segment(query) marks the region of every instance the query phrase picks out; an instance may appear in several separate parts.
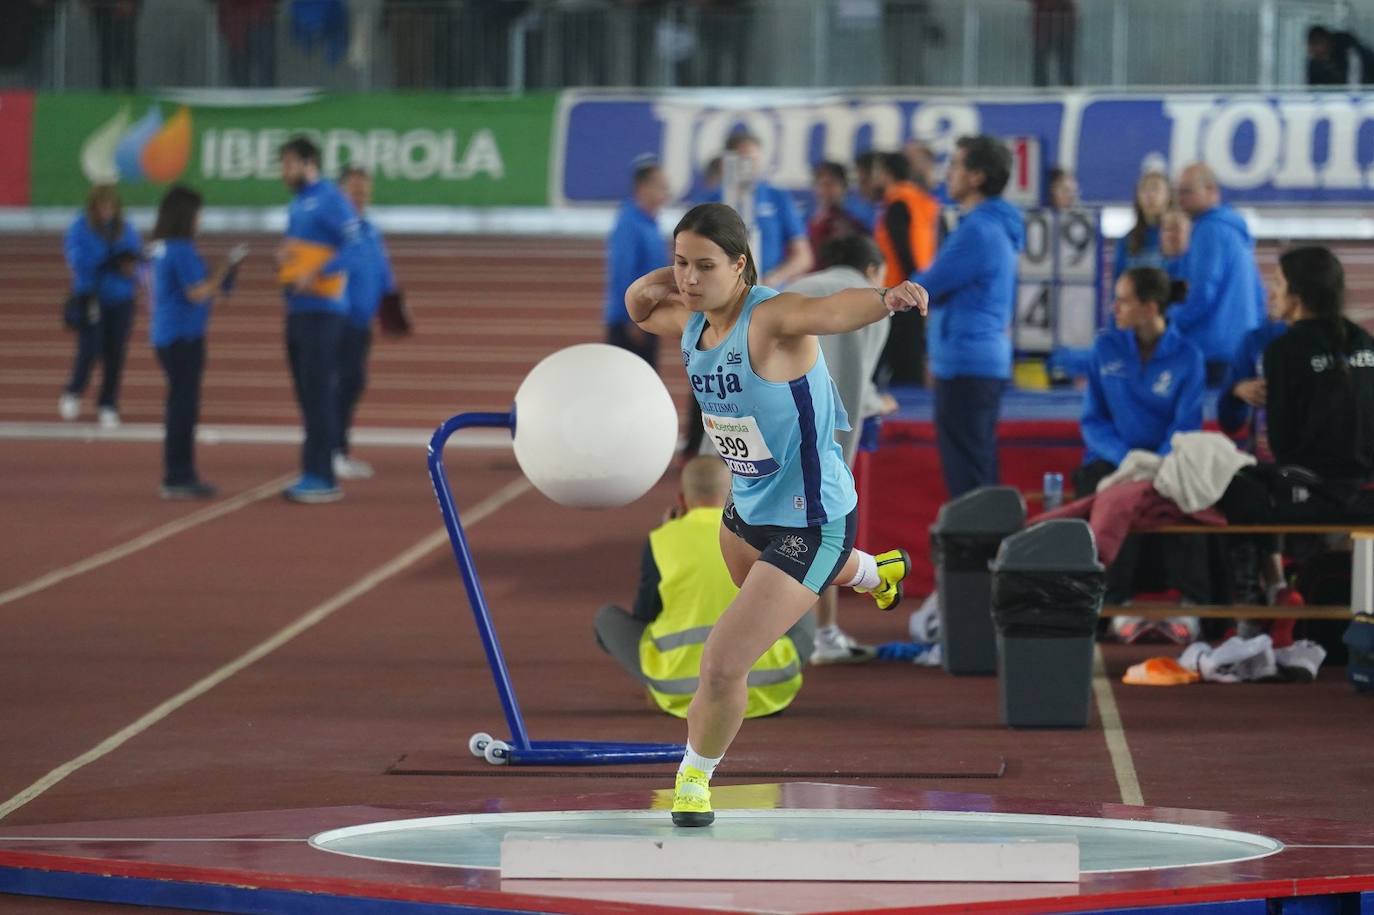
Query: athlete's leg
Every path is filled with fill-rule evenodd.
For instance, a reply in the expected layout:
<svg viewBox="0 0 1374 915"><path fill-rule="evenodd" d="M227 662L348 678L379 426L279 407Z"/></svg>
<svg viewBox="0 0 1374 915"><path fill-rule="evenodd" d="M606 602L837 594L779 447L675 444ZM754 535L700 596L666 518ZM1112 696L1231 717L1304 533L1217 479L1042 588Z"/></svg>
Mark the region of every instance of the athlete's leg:
<svg viewBox="0 0 1374 915"><path fill-rule="evenodd" d="M748 574L761 552L732 531L722 522L719 532L721 553L732 579L737 587L742 587Z"/></svg>
<svg viewBox="0 0 1374 915"><path fill-rule="evenodd" d="M688 718L689 744L700 756L722 757L742 723L747 701L747 676L754 663L808 611L817 598L814 592L773 565L757 561L749 571L739 593L713 627L703 651L698 689L690 706Z"/></svg>

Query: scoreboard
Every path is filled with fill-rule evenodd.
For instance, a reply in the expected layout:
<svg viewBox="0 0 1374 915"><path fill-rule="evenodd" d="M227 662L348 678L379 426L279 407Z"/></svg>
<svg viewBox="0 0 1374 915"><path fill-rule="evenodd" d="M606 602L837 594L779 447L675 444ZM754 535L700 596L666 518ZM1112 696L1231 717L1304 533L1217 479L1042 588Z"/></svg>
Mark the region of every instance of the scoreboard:
<svg viewBox="0 0 1374 915"><path fill-rule="evenodd" d="M1066 210L1034 209L1024 210L1026 241L1018 266L1015 315L1013 321L1013 345L1018 355L1047 356L1059 349L1090 349L1105 316L1099 304L1103 266L1103 245L1100 209L1075 208Z"/></svg>

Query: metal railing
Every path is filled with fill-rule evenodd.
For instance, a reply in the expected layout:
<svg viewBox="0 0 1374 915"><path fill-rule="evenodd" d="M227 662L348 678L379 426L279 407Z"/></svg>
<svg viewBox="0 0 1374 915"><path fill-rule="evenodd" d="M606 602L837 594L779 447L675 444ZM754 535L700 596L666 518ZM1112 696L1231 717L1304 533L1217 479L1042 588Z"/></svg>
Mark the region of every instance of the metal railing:
<svg viewBox="0 0 1374 915"><path fill-rule="evenodd" d="M332 90L532 90L582 86L663 87L708 86L867 86L969 88L1074 85L1109 86L1294 86L1305 82L1307 28L1317 23L1374 36L1374 4L1362 9L1348 0L960 0L143 0L5 0L0 27L0 86L76 91L201 86L219 87L312 86Z"/></svg>

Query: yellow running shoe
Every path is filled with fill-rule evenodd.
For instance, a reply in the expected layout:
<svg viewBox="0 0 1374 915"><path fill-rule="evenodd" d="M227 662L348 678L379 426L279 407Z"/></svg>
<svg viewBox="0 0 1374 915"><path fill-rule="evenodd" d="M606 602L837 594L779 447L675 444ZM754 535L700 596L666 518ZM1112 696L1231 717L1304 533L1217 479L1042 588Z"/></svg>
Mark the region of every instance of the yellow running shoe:
<svg viewBox="0 0 1374 915"><path fill-rule="evenodd" d="M694 767L687 766L676 776L674 799L671 814L674 825L681 827L698 827L712 825L714 818L710 800L709 777Z"/></svg>
<svg viewBox="0 0 1374 915"><path fill-rule="evenodd" d="M908 553L903 548L878 554L875 557L880 583L878 587L868 592L873 596L880 610L888 611L896 607L901 601L903 594L902 582L909 572L911 565Z"/></svg>

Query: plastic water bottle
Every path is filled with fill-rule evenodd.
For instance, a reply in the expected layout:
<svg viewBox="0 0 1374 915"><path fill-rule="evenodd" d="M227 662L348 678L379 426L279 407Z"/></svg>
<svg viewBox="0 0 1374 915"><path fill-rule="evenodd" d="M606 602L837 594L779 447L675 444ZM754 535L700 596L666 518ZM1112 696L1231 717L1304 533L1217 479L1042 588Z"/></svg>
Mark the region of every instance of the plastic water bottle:
<svg viewBox="0 0 1374 915"><path fill-rule="evenodd" d="M1063 502L1063 474L1056 472L1046 472L1043 479L1043 511L1051 511L1060 507Z"/></svg>

